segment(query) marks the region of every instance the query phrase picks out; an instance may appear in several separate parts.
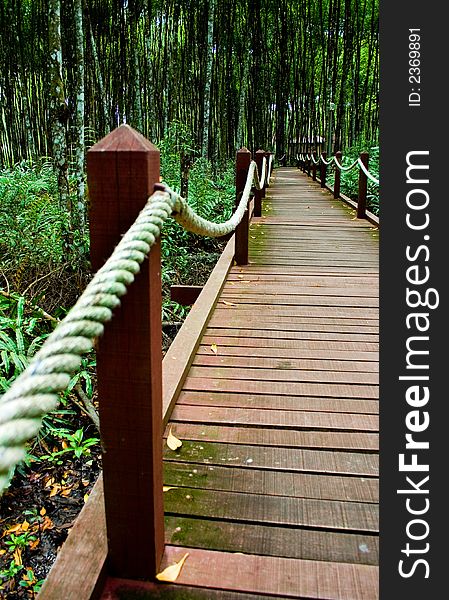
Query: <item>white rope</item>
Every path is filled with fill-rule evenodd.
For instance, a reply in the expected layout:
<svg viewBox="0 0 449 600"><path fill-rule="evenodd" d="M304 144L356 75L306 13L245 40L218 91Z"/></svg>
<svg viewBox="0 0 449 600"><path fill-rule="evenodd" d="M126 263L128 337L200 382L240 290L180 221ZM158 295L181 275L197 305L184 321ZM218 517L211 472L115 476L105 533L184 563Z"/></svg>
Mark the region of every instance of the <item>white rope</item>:
<svg viewBox="0 0 449 600"><path fill-rule="evenodd" d="M347 172L353 169L358 163L358 159L353 162L350 166L346 167L345 167L339 163L339 162L335 155L334 157L334 161L337 167L343 172Z"/></svg>
<svg viewBox="0 0 449 600"><path fill-rule="evenodd" d="M266 156L263 157L262 166L262 174L260 178L259 179L258 169L255 170L255 186L257 190L261 190L264 188L266 176L267 166Z"/></svg>
<svg viewBox="0 0 449 600"><path fill-rule="evenodd" d="M379 180L374 177L366 168L366 167L359 156L357 162L364 173L367 177L377 185L379 185Z"/></svg>
<svg viewBox="0 0 449 600"><path fill-rule="evenodd" d="M333 161L333 157L328 161L325 160L323 156L324 155L320 155L321 162L325 165L327 166L331 164Z"/></svg>

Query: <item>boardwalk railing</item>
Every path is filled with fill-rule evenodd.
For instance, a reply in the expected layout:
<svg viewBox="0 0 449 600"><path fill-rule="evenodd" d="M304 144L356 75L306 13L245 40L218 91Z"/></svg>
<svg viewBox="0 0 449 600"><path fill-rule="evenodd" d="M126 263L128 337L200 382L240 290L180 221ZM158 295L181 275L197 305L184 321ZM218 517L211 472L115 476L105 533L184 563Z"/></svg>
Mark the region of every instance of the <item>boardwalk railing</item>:
<svg viewBox="0 0 449 600"><path fill-rule="evenodd" d="M315 182L317 179L317 171L319 168L319 174L321 187L326 188L333 193L335 199L341 199L357 209L357 218L366 219L377 225L380 223L378 217L366 209L367 200L368 180L378 186L380 181L369 172L369 154L366 152L362 152L359 157L348 166L343 166L343 160L342 153L339 151L327 161L327 152L321 152L319 156L315 157L315 152L297 155L297 165L303 172L308 174ZM357 202L355 202L345 195L341 193L341 173L350 171L357 167L359 171L358 186L358 195ZM335 165L335 176L333 188L326 184L327 172L327 168L333 164Z"/></svg>
<svg viewBox="0 0 449 600"><path fill-rule="evenodd" d="M107 572L113 576L135 579L153 579L158 571L164 547L164 526L162 472L163 418L161 319L161 264L159 235L165 220L171 215L187 229L196 233L220 237L235 230L235 259L240 265L248 261L248 227L252 214L260 214L262 201L272 173L273 159L271 152L258 151L253 162L250 153L245 147L237 153L236 172L236 210L232 218L222 224L211 223L196 215L179 195L160 183L160 154L158 149L130 127L122 125L88 151L88 179L91 209L90 222L92 267L97 273L73 308L46 341L27 368L0 400L0 489L5 490L16 465L25 457L25 443L39 432L43 416L57 407L60 393L65 390L81 361L81 355L91 350L97 339L97 378L103 460L104 496L107 537ZM52 580L52 585L44 585L40 598L71 598ZM72 545L72 562L81 561L83 550ZM199 334L184 361L188 364L199 340ZM67 578L71 578L72 567L63 562ZM83 598L80 581L76 581L78 598ZM166 386L176 392L180 386L171 382ZM187 372L185 367L178 369L180 379ZM91 556L82 559L97 564Z"/></svg>

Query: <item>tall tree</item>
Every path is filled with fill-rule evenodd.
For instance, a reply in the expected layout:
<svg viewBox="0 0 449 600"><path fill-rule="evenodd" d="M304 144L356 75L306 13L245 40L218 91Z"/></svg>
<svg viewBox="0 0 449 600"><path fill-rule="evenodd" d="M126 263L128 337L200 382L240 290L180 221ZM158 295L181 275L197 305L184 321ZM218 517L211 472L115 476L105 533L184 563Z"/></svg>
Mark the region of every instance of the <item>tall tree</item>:
<svg viewBox="0 0 449 600"><path fill-rule="evenodd" d="M84 162L85 146L84 123L85 102L84 81L84 42L83 19L83 11L82 0L74 0L73 4L74 8L75 40L76 47L75 58L76 99L75 114L75 172L77 192L77 209L78 225L83 232L85 224L85 212L84 193L85 189L84 180Z"/></svg>
<svg viewBox="0 0 449 600"><path fill-rule="evenodd" d="M68 169L67 150L66 129L69 116L69 111L66 100L62 74L63 69L62 58L61 31L61 9L60 0L49 0L48 24L49 40L49 70L50 92L52 100L52 112L51 123L53 154L55 166L57 170L59 194L61 204L67 208L71 214L71 209L68 179Z"/></svg>

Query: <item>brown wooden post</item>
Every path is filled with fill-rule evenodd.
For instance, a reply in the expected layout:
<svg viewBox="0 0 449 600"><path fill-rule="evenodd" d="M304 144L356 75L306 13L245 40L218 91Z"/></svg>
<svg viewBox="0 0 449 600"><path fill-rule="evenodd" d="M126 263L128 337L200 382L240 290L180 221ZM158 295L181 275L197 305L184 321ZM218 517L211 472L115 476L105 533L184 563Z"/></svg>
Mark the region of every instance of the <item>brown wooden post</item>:
<svg viewBox="0 0 449 600"><path fill-rule="evenodd" d="M264 189L260 190L256 189L254 193L254 211L253 213L255 217L260 217L262 213L262 199L264 196ZM262 174L263 159L266 153L260 149L255 152L255 160L257 167L258 173L260 178ZM268 162L266 166L268 167ZM267 171L266 176L267 178Z"/></svg>
<svg viewBox="0 0 449 600"><path fill-rule="evenodd" d="M266 174L264 186L262 192L262 199L266 197L266 190L269 186L268 180L271 175L272 169L273 168L269 167L270 152L268 152L264 151L264 156L266 160Z"/></svg>
<svg viewBox="0 0 449 600"><path fill-rule="evenodd" d="M366 208L367 186L367 178L366 174L362 170L360 166L359 167L358 197L357 212L357 218L366 218ZM368 171L369 159L369 154L365 152L360 153L360 158L362 162Z"/></svg>
<svg viewBox="0 0 449 600"><path fill-rule="evenodd" d="M158 571L164 547L163 495L162 486L162 362L161 341L161 275L160 242L151 248L149 259L144 261L137 276L99 341L97 353L97 372L102 445L105 506L108 542L108 573L116 577L136 579L152 579ZM98 270L104 263L145 204L160 174L160 151L140 134L126 125L122 125L91 148L87 157L89 190L91 205L90 215L91 255L93 269Z"/></svg>
<svg viewBox="0 0 449 600"><path fill-rule="evenodd" d="M235 260L238 265L248 265L249 218L249 211L247 207L240 223L235 230ZM236 207L239 203L246 183L248 171L251 161L251 154L249 150L243 147L236 154Z"/></svg>
<svg viewBox="0 0 449 600"><path fill-rule="evenodd" d="M315 157L315 153L313 151L311 155L312 157L312 161L311 159L312 167L312 177L313 181L316 181L316 168L317 166L314 161Z"/></svg>
<svg viewBox="0 0 449 600"><path fill-rule="evenodd" d="M324 188L326 184L326 179L327 165L320 158L320 173L321 187ZM327 154L324 150L321 154L322 159L326 160Z"/></svg>
<svg viewBox="0 0 449 600"><path fill-rule="evenodd" d="M268 169L268 165L270 157L270 156L274 156L274 153L270 152L265 152L265 157L267 161L267 167ZM274 160L272 160L271 165L268 171L267 172L269 178L271 175L273 170ZM269 187L268 179L267 177L265 188L267 188ZM264 188L264 192L263 197L265 197L266 193L265 189Z"/></svg>
<svg viewBox="0 0 449 600"><path fill-rule="evenodd" d="M334 190L334 199L338 199L340 197L341 177L341 172L337 165L335 165L335 169ZM342 153L341 151L337 151L335 155L336 158L339 163L342 164Z"/></svg>

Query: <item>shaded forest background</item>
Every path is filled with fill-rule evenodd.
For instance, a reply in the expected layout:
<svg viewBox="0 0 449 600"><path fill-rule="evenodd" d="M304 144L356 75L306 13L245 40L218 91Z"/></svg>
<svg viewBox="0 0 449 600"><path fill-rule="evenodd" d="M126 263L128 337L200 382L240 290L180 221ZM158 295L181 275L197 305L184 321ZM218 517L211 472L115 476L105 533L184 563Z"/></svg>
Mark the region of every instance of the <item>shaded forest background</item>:
<svg viewBox="0 0 449 600"><path fill-rule="evenodd" d="M3 0L0 4L1 49L0 54L1 143L0 162L7 167L24 158L59 155L56 146L66 141L73 158L77 148L90 145L123 121L129 123L152 141L161 140L169 122L178 121L194 134L195 150L213 160L228 158L243 144L253 151L260 147L276 151L277 158L297 152L288 142L307 141L310 148L319 137L333 137L332 149L344 149L362 140L376 141L378 125L378 0L155 0ZM57 131L58 123L65 139Z"/></svg>

